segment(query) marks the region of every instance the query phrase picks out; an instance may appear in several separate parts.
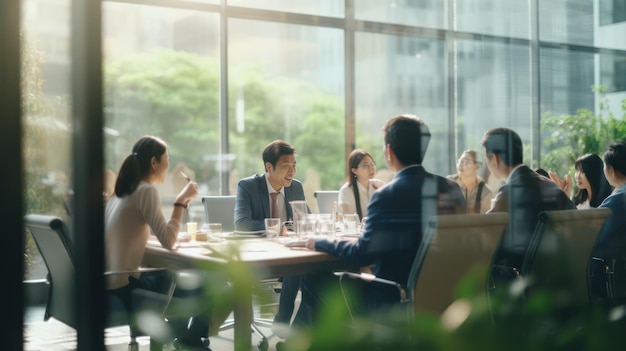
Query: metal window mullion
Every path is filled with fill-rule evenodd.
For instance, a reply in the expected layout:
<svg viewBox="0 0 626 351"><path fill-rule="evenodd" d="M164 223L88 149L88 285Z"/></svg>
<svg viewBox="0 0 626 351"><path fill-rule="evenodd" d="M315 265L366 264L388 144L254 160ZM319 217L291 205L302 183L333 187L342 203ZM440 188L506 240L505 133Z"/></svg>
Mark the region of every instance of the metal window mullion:
<svg viewBox="0 0 626 351"><path fill-rule="evenodd" d="M105 312L104 255L103 167L103 131L101 20L101 0L73 0L71 10L71 82L73 126L72 137L73 183L74 199L73 230L76 248L75 252L76 278L75 295L76 307L78 351L105 351L104 340Z"/></svg>

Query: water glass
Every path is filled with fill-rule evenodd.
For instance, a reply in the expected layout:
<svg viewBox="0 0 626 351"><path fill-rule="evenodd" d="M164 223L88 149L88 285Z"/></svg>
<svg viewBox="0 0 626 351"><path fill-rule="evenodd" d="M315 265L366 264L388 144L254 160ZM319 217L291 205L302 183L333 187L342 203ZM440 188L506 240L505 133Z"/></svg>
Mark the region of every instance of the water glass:
<svg viewBox="0 0 626 351"><path fill-rule="evenodd" d="M213 239L217 239L219 240L223 239L222 224L220 223L208 223L208 235L210 235Z"/></svg>
<svg viewBox="0 0 626 351"><path fill-rule="evenodd" d="M304 218L299 225L300 232L296 233L298 237L309 237L315 235L317 230L317 216L314 214L308 214Z"/></svg>
<svg viewBox="0 0 626 351"><path fill-rule="evenodd" d="M319 214L318 219L317 235L325 235L329 236L334 237L336 229L335 228L335 222L332 218L332 214Z"/></svg>
<svg viewBox="0 0 626 351"><path fill-rule="evenodd" d="M196 241L197 226L197 222L187 222L186 225L187 229L187 233L190 235L191 241Z"/></svg>
<svg viewBox="0 0 626 351"><path fill-rule="evenodd" d="M360 223L359 220L358 214L345 214L343 217L344 226L344 230L345 234L353 234L353 235L358 233L358 227Z"/></svg>
<svg viewBox="0 0 626 351"><path fill-rule="evenodd" d="M264 219L265 225L265 229L266 237L271 240L277 240L280 230L280 218L266 218Z"/></svg>

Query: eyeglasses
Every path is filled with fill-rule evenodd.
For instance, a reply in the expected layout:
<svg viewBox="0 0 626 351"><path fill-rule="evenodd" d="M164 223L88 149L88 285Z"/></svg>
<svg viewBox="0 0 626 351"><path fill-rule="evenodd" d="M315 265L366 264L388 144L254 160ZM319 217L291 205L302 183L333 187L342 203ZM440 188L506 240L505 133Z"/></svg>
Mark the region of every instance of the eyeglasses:
<svg viewBox="0 0 626 351"><path fill-rule="evenodd" d="M364 163L359 165L358 167L361 168L376 168L376 163L374 162L370 163Z"/></svg>
<svg viewBox="0 0 626 351"><path fill-rule="evenodd" d="M474 161L473 161L469 159L461 159L457 162L461 165L467 165L474 164Z"/></svg>

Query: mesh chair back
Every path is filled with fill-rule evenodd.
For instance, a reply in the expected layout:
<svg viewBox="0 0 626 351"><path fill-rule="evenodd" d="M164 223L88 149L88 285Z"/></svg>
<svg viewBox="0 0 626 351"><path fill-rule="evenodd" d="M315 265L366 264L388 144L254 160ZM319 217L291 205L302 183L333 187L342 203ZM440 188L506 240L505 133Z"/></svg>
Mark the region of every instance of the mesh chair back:
<svg viewBox="0 0 626 351"><path fill-rule="evenodd" d="M74 281L75 271L72 245L62 219L58 217L30 214L25 217L25 224L29 229L45 263L49 273L50 284L45 318L53 317L58 320L76 329L76 322L74 309L75 305L74 292Z"/></svg>
<svg viewBox="0 0 626 351"><path fill-rule="evenodd" d="M590 299L589 284L589 273L591 258L591 253L598 235L610 213L608 208L595 208L597 209L575 210L547 211L540 213L538 224L530 244L521 269L522 275L530 278L532 283L528 291L529 295L538 290L548 290L556 292L566 292L565 296L569 297L567 302L572 305L583 305L589 303Z"/></svg>
<svg viewBox="0 0 626 351"><path fill-rule="evenodd" d="M493 214L447 215L431 217L423 242L416 256L409 278L407 287L414 290L408 292L413 302L413 312L426 311L439 315L453 302L457 299L456 290L459 283L465 279L474 279L479 281L473 284L476 288L475 295L488 301L488 278L493 257L509 219L508 213L491 213Z"/></svg>
<svg viewBox="0 0 626 351"><path fill-rule="evenodd" d="M326 191L318 190L314 192L314 196L316 199L317 204L319 213L331 213L334 202L338 201L338 197L339 191Z"/></svg>
<svg viewBox="0 0 626 351"><path fill-rule="evenodd" d="M205 221L208 223L222 223L222 230L226 232L230 232L234 231L234 213L236 196L203 196L202 201L205 211Z"/></svg>

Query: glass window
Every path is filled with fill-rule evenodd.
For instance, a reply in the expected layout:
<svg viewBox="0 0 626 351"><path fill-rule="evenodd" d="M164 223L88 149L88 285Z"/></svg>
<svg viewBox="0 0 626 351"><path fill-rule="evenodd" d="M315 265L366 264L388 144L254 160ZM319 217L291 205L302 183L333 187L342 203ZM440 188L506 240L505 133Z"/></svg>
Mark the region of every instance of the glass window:
<svg viewBox="0 0 626 351"><path fill-rule="evenodd" d="M607 25L616 23L621 22L626 22L626 0L604 0L599 2L599 17L600 25Z"/></svg>
<svg viewBox="0 0 626 351"><path fill-rule="evenodd" d="M344 177L344 147L344 73L343 30L307 26L232 19L229 23L229 138L231 151L235 156L232 178L232 194L235 190L237 180L255 173L264 173L264 168L261 156L262 149L270 142L281 138L295 146L297 154L297 171L296 178L304 182L306 196L310 205L315 209L313 191L321 189L337 189Z"/></svg>
<svg viewBox="0 0 626 351"><path fill-rule="evenodd" d="M107 171L114 177L124 159L130 154L133 144L142 136L148 134L161 137L167 142L171 168L164 184L159 187L165 211L169 213L168 207L187 181L179 173L183 171L199 183L201 194L220 194L220 168L218 161L220 135L219 130L219 22L217 14L196 11L119 3L103 3L104 80L105 86L105 157ZM189 214L197 219L203 219L204 213L198 198Z"/></svg>
<svg viewBox="0 0 626 351"><path fill-rule="evenodd" d="M465 0L463 1L456 1L456 30L484 34L507 36L507 37L530 38L529 17L529 1L507 0Z"/></svg>
<svg viewBox="0 0 626 351"><path fill-rule="evenodd" d="M457 157L464 149L475 149L483 160L483 149L480 143L484 134L488 129L496 127L507 127L516 131L521 137L526 146L530 147L531 138L530 121L531 112L530 65L529 47L524 46L476 41L466 41L462 40L457 42L458 69L456 98L458 107L456 118L457 138ZM526 159L531 157L530 151L524 151Z"/></svg>
<svg viewBox="0 0 626 351"><path fill-rule="evenodd" d="M539 10L540 14L539 18L540 40L583 45L593 45L594 39L594 8L593 1L587 0L539 0Z"/></svg>
<svg viewBox="0 0 626 351"><path fill-rule="evenodd" d="M344 17L345 7L344 2L335 0L318 0L314 1L306 0L266 0L262 1L254 0L227 0L228 5L279 11L332 17Z"/></svg>
<svg viewBox="0 0 626 351"><path fill-rule="evenodd" d="M432 137L425 159L425 164L431 172L444 174L449 171L447 164L433 155L449 155L449 132L447 97L447 72L444 54L444 42L440 40L366 33L355 33L355 66L356 146L370 152L378 163L378 170L380 179L388 180L390 175L384 162L382 152L383 142L381 128L388 118L404 113L416 114L423 119L431 131Z"/></svg>
<svg viewBox="0 0 626 351"><path fill-rule="evenodd" d="M594 84L595 61L594 54L554 49L540 49L540 75L541 109L542 113L550 113L554 115L575 113L579 108L594 109L594 95L591 89Z"/></svg>
<svg viewBox="0 0 626 351"><path fill-rule="evenodd" d="M71 186L72 164L71 155L72 129L70 80L70 27L70 3L65 0L23 0L22 41L22 93L24 140L25 180L25 212L30 213L56 215L69 222L71 200ZM45 278L47 270L29 233L26 238L25 253L25 279L36 279Z"/></svg>
<svg viewBox="0 0 626 351"><path fill-rule="evenodd" d="M444 29L447 27L445 11L446 7L446 1L436 0L423 0L419 1L409 0L383 1L377 0L354 0L354 11L356 19L361 20L380 22L430 28Z"/></svg>

